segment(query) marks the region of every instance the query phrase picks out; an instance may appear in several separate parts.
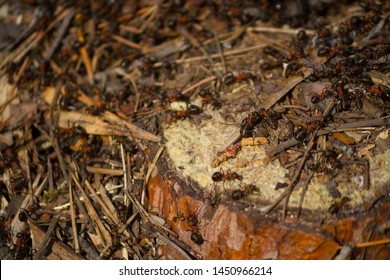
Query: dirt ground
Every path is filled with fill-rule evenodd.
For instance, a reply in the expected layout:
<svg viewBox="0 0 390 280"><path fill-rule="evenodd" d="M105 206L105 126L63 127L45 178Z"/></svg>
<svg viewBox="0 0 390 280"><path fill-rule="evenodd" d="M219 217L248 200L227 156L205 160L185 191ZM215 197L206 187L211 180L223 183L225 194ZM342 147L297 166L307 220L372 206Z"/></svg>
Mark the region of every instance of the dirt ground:
<svg viewBox="0 0 390 280"><path fill-rule="evenodd" d="M390 3L381 0L347 1L322 0L238 1L199 0L183 1L41 1L0 1L0 180L1 192L0 259L374 259L390 259L390 114Z"/></svg>

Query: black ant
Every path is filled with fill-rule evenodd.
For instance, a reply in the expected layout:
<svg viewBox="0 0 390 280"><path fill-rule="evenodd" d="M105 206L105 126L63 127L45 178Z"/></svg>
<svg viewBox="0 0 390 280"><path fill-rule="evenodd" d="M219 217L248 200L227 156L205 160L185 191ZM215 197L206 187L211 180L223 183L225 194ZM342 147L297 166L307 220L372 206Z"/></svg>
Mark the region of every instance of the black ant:
<svg viewBox="0 0 390 280"><path fill-rule="evenodd" d="M212 178L213 181L216 182L228 181L237 180L242 180L243 177L235 172L232 172L229 170L225 172L221 171L217 171L213 173Z"/></svg>

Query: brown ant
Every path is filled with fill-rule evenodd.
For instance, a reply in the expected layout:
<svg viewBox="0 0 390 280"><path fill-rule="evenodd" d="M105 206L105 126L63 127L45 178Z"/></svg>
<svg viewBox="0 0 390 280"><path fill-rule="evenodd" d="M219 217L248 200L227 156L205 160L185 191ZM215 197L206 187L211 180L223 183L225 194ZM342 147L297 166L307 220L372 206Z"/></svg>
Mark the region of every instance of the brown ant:
<svg viewBox="0 0 390 280"><path fill-rule="evenodd" d="M190 227L191 234L190 237L192 241L198 245L202 245L204 242L205 241L202 236L199 230L199 227L200 223L197 217L197 214L195 213L191 214L185 219ZM198 212L198 211L199 210L195 211Z"/></svg>
<svg viewBox="0 0 390 280"><path fill-rule="evenodd" d="M256 79L256 76L250 73L241 73L236 76L234 76L234 74L230 72L224 76L222 80L225 85L229 85L234 83L237 82L241 82L245 81L252 80Z"/></svg>
<svg viewBox="0 0 390 280"><path fill-rule="evenodd" d="M174 223L176 220L185 221L189 227L188 231L191 231L190 239L196 244L198 245L202 245L205 241L202 236L199 230L200 226L200 221L198 220L197 213L199 211L199 207L198 209L195 213L190 213L186 218L182 211L179 211L178 216L173 218Z"/></svg>
<svg viewBox="0 0 390 280"><path fill-rule="evenodd" d="M25 209L21 208L18 217L19 221L24 222L26 222L29 218L33 220L37 220L38 218L37 211L39 210L40 206L38 202L34 197L34 200L32 204L30 205Z"/></svg>
<svg viewBox="0 0 390 280"><path fill-rule="evenodd" d="M29 257L30 253L31 246L31 242L30 231L27 229L25 230L16 234L16 238L15 247L16 247L15 258L21 260Z"/></svg>
<svg viewBox="0 0 390 280"><path fill-rule="evenodd" d="M240 125L240 135L243 137L251 137L255 126L263 121L263 117L262 116L258 111L253 111L255 112L251 112L246 116L245 116Z"/></svg>
<svg viewBox="0 0 390 280"><path fill-rule="evenodd" d="M85 129L82 127L78 125L74 125L71 127L56 127L54 131L54 136L70 136L68 137L77 136L85 135L87 134Z"/></svg>
<svg viewBox="0 0 390 280"><path fill-rule="evenodd" d="M335 214L339 213L342 207L349 201L350 201L350 198L346 197L342 197L341 199L337 200L330 206L328 210L330 214L334 215Z"/></svg>
<svg viewBox="0 0 390 280"><path fill-rule="evenodd" d="M216 92L209 89L201 89L198 95L202 97L202 105L210 104L212 108L216 109L220 109L222 107L222 103L221 102L218 98Z"/></svg>
<svg viewBox="0 0 390 280"><path fill-rule="evenodd" d="M323 155L324 157L330 164L333 168L341 168L341 163L337 157L337 153L333 150L329 149L327 149L323 151Z"/></svg>
<svg viewBox="0 0 390 280"><path fill-rule="evenodd" d="M164 102L169 103L171 103L177 101L189 102L189 97L186 95L178 91L174 90L169 90L171 91L167 91L164 95Z"/></svg>
<svg viewBox="0 0 390 280"><path fill-rule="evenodd" d="M240 125L240 135L243 137L248 137L252 136L255 126L261 123L265 122L273 129L277 129L278 125L278 118L276 113L272 110L267 110L263 108L260 108L259 110L248 113L248 115L244 117Z"/></svg>
<svg viewBox="0 0 390 280"><path fill-rule="evenodd" d="M271 46L266 46L263 50L263 54L271 56L278 60L282 60L286 59L286 57L282 52Z"/></svg>
<svg viewBox="0 0 390 280"><path fill-rule="evenodd" d="M316 121L312 121L314 122L311 122L304 127L305 126L299 126L294 128L293 135L294 138L299 141L302 142L307 139L311 132L312 132L316 129L317 129L321 122Z"/></svg>
<svg viewBox="0 0 390 280"><path fill-rule="evenodd" d="M200 114L202 111L202 109L195 105L191 104L189 104L186 110L182 110L174 111L171 112L171 117L174 121L183 119L191 117L191 116Z"/></svg>
<svg viewBox="0 0 390 280"><path fill-rule="evenodd" d="M221 171L217 171L213 173L212 178L213 181L216 182L228 181L237 180L242 180L243 178L243 177L235 172L230 172L232 171L228 170L225 172L222 171L222 168Z"/></svg>
<svg viewBox="0 0 390 280"><path fill-rule="evenodd" d="M92 105L86 108L86 113L89 114L96 116L100 115L106 111L107 107L107 105L106 104L102 104L100 105Z"/></svg>
<svg viewBox="0 0 390 280"><path fill-rule="evenodd" d="M237 189L232 191L231 196L233 200L238 200L252 193L256 190L256 186L251 184L250 184L241 189Z"/></svg>

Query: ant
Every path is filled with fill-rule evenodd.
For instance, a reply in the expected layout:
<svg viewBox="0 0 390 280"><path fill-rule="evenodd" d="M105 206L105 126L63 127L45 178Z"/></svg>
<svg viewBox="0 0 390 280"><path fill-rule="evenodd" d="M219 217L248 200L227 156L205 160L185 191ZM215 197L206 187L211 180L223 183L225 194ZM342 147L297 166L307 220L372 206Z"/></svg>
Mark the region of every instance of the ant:
<svg viewBox="0 0 390 280"><path fill-rule="evenodd" d="M69 137L76 136L80 136L85 135L87 134L85 129L83 127L74 124L73 127L56 127L54 131L54 135L57 136L63 136L68 135Z"/></svg>
<svg viewBox="0 0 390 280"><path fill-rule="evenodd" d="M261 123L265 122L273 129L277 129L278 125L278 118L276 113L272 110L267 110L263 108L260 108L259 110L248 113L248 114L242 121L240 125L240 135L243 137L248 137L252 136L255 126Z"/></svg>
<svg viewBox="0 0 390 280"><path fill-rule="evenodd" d="M263 53L266 55L268 55L274 57L275 59L283 61L286 57L282 52L271 46L267 46L263 49Z"/></svg>
<svg viewBox="0 0 390 280"><path fill-rule="evenodd" d="M256 76L250 73L241 73L235 77L233 73L229 72L222 78L222 82L226 85L230 85L236 82L241 82L245 81L252 80L256 79Z"/></svg>
<svg viewBox="0 0 390 280"><path fill-rule="evenodd" d="M334 215L335 214L339 213L342 207L349 201L350 201L350 198L346 197L342 197L341 199L337 200L330 206L328 210L330 214Z"/></svg>
<svg viewBox="0 0 390 280"><path fill-rule="evenodd" d="M178 91L175 90L171 91L173 90L166 92L163 97L164 97L166 103L171 103L177 101L189 102L189 97L186 95Z"/></svg>
<svg viewBox="0 0 390 280"><path fill-rule="evenodd" d="M213 173L212 178L213 181L216 182L228 181L237 180L242 180L243 178L243 177L235 172L232 172L229 170L225 172L222 171L222 168L221 171L217 171Z"/></svg>
<svg viewBox="0 0 390 280"><path fill-rule="evenodd" d="M12 189L13 190L17 193L20 193L27 185L27 179L20 169L17 172L13 173L10 179L10 185Z"/></svg>
<svg viewBox="0 0 390 280"><path fill-rule="evenodd" d="M314 131L319 126L321 122L316 121L312 121L314 122L311 122L304 127L303 126L295 127L293 133L293 137L297 140L301 142L302 142L305 140L306 140L310 133Z"/></svg>
<svg viewBox="0 0 390 280"><path fill-rule="evenodd" d="M203 107L205 104L210 104L212 108L216 109L220 109L222 107L222 103L221 102L218 98L216 92L209 89L201 89L198 95L202 97L202 103Z"/></svg>
<svg viewBox="0 0 390 280"><path fill-rule="evenodd" d="M242 121L240 125L240 135L243 137L248 137L252 136L253 131L255 126L263 121L263 117L262 116L258 111L254 111L249 113L248 114Z"/></svg>
<svg viewBox="0 0 390 280"><path fill-rule="evenodd" d="M324 158L328 161L333 168L341 168L341 163L337 157L337 153L333 150L329 149L325 149L323 152L323 154Z"/></svg>
<svg viewBox="0 0 390 280"><path fill-rule="evenodd" d="M112 140L113 140L123 145L124 149L132 155L134 155L138 152L138 148L137 148L136 144L133 143L128 137L115 135L113 137L112 135Z"/></svg>
<svg viewBox="0 0 390 280"><path fill-rule="evenodd" d="M15 245L16 247L15 258L20 260L23 259L27 258L30 254L29 252L31 248L31 241L30 232L27 228L25 231L19 232L16 235L16 241Z"/></svg>
<svg viewBox="0 0 390 280"><path fill-rule="evenodd" d="M186 220L188 224L190 227L191 234L190 237L191 240L198 245L202 245L204 242L205 241L202 236L199 230L199 227L200 223L197 217L197 213L194 213L187 216ZM197 212L200 210L198 209L196 212Z"/></svg>
<svg viewBox="0 0 390 280"><path fill-rule="evenodd" d="M191 104L189 104L186 110L182 110L174 111L171 112L171 116L173 120L178 120L188 118L194 115L197 115L201 113L202 111L202 109L195 105Z"/></svg>
<svg viewBox="0 0 390 280"><path fill-rule="evenodd" d="M30 205L25 209L21 208L18 217L19 221L23 222L27 222L28 219L36 220L38 218L37 211L39 210L40 206L34 197L34 200L32 204Z"/></svg>
<svg viewBox="0 0 390 280"><path fill-rule="evenodd" d="M241 189L237 189L232 191L231 196L233 200L238 200L252 193L256 190L256 186L251 184L250 184Z"/></svg>
<svg viewBox="0 0 390 280"><path fill-rule="evenodd" d="M204 239L201 234L199 230L200 221L198 220L197 213L200 209L198 208L195 213L190 213L186 218L181 210L179 212L177 217L175 217L174 221L178 220L187 222L188 228L189 226L189 231L191 231L190 239L196 244L200 246L201 245L203 244L205 240Z"/></svg>
<svg viewBox="0 0 390 280"><path fill-rule="evenodd" d="M107 106L106 104L102 104L100 105L92 105L86 108L86 113L89 114L96 116L98 116L105 112L107 108Z"/></svg>

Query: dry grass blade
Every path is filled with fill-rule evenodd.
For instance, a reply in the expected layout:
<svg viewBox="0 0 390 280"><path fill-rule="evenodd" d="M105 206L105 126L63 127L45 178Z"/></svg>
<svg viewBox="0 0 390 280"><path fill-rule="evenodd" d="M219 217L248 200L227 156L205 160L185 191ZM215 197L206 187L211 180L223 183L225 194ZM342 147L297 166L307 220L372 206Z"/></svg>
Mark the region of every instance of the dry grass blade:
<svg viewBox="0 0 390 280"><path fill-rule="evenodd" d="M290 78L284 83L282 87L271 95L269 99L268 99L264 102L263 106L265 109L269 109L273 106L281 99L292 89L301 82L312 74L313 70L307 70L303 71L303 76L298 76Z"/></svg>
<svg viewBox="0 0 390 280"><path fill-rule="evenodd" d="M130 136L131 133L136 137L141 139L158 142L162 139L160 137L148 132L125 120L119 117L113 113L106 111L104 114L104 119L110 123L108 123L103 121L100 117L88 114L78 113L80 112L59 111L58 127L71 128L75 125L83 127L88 134L97 135L107 135Z"/></svg>

